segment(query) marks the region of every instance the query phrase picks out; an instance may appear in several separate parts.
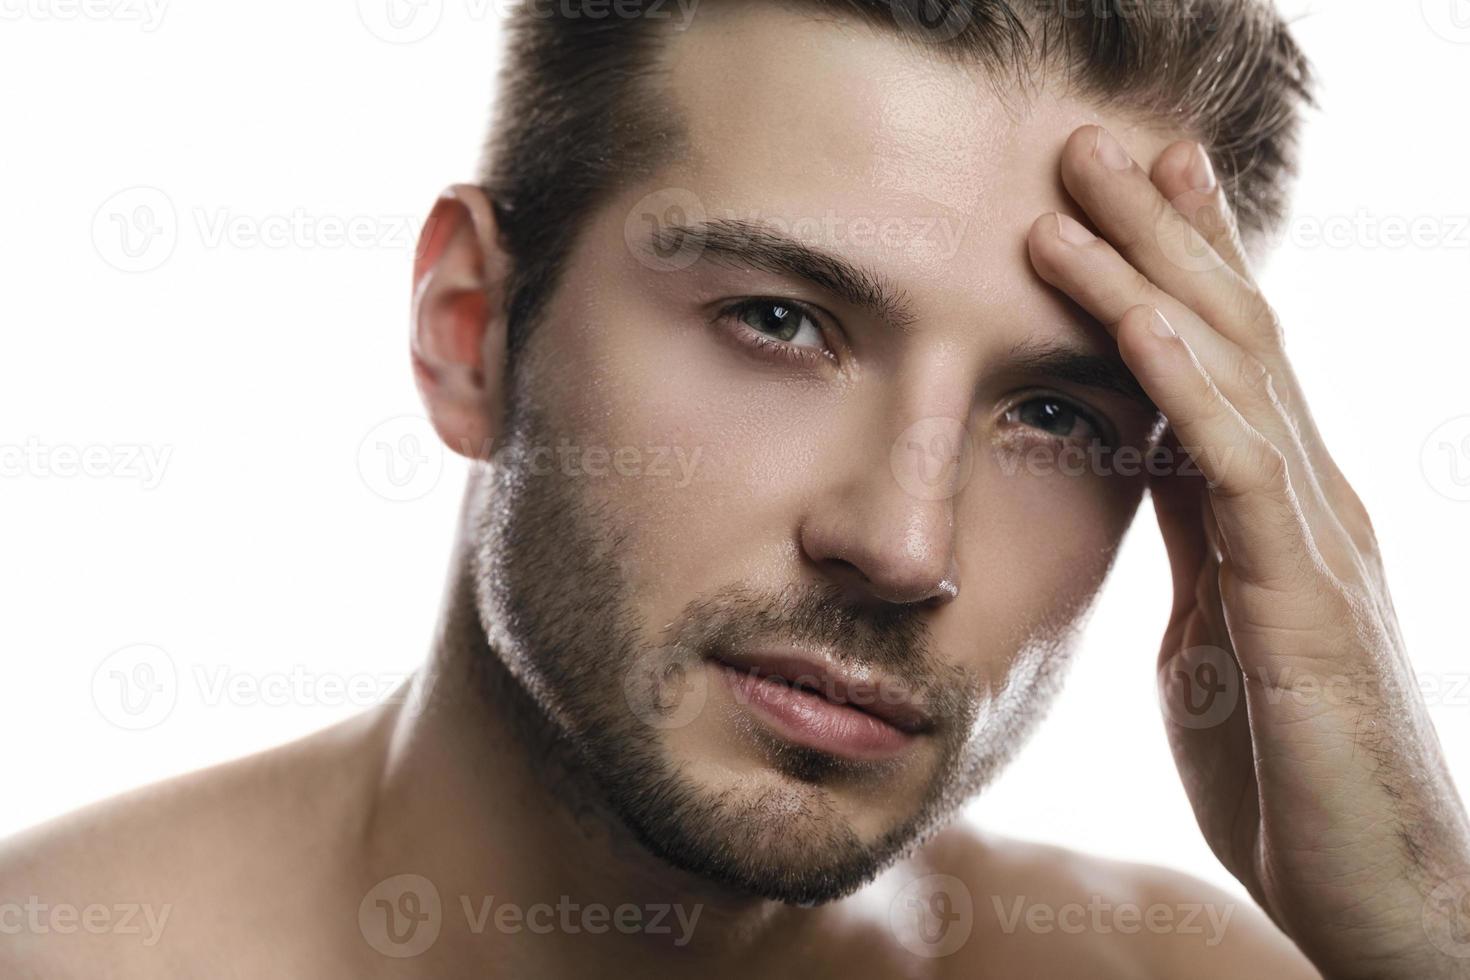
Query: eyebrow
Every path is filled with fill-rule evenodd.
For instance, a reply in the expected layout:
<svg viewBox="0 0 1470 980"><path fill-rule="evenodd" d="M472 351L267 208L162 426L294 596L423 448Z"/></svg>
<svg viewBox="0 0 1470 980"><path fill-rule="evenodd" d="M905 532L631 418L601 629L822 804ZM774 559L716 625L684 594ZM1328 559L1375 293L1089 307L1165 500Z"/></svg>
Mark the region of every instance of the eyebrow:
<svg viewBox="0 0 1470 980"><path fill-rule="evenodd" d="M665 255L686 250L725 264L747 266L808 281L905 333L917 319L907 296L883 276L826 251L808 245L760 223L736 219L717 219L692 225L674 223L660 227L651 236L648 246ZM1010 369L1123 396L1135 402L1146 411L1157 414L1159 410L1130 371L1119 360L1057 343L1025 340L1011 348L1006 365Z"/></svg>
<svg viewBox="0 0 1470 980"><path fill-rule="evenodd" d="M1156 414L1160 411L1133 374L1120 360L1056 343L1041 341L1023 341L1011 349L1008 361L1013 369L1123 396L1138 403L1144 410Z"/></svg>
<svg viewBox="0 0 1470 980"><path fill-rule="evenodd" d="M745 220L720 219L689 226L676 224L663 227L653 233L650 245L663 255L687 249L728 265L741 265L806 280L903 332L917 319L907 296L882 275L799 241L768 226Z"/></svg>

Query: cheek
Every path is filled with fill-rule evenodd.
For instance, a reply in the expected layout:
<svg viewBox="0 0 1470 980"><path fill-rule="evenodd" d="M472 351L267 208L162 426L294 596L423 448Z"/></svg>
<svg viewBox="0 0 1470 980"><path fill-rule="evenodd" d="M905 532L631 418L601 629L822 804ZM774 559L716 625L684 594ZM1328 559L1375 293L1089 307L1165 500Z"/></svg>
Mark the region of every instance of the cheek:
<svg viewBox="0 0 1470 980"><path fill-rule="evenodd" d="M957 555L962 590L942 635L935 636L944 657L1000 681L1016 651L1029 646L1046 648L1080 619L1101 587L1119 544L1136 511L1144 487L1140 479L1006 471L990 454L980 454L973 477L961 498L957 517L960 527Z"/></svg>
<svg viewBox="0 0 1470 980"><path fill-rule="evenodd" d="M555 364L554 379L529 393L552 414L569 441L584 447L603 447L610 461L623 460L632 465L609 465L603 476L582 473L585 500L605 508L623 541L618 553L628 584L653 620L677 611L694 595L739 581L760 589L788 585L795 566L795 527L817 456L817 428L829 400L811 389L765 378L705 333L712 328L699 323L660 323L644 303L618 299L610 289L595 311L554 324L542 364Z"/></svg>

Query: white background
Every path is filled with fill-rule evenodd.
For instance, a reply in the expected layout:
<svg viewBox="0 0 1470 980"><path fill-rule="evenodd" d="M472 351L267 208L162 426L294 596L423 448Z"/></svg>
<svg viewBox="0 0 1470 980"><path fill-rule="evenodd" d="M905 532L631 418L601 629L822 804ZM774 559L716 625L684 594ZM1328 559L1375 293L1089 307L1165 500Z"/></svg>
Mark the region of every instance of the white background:
<svg viewBox="0 0 1470 980"><path fill-rule="evenodd" d="M108 794L301 736L370 705L421 661L437 611L464 467L439 451L420 419L406 358L407 279L416 227L442 185L472 178L497 64L499 14L482 0L430 0L405 33L388 27L381 0L321 4L266 0L250 3L0 0L0 453L0 652L0 740L7 762L0 835ZM1319 419L1341 463L1375 515L1406 637L1459 782L1470 785L1470 667L1464 561L1470 544L1470 393L1464 379L1470 348L1464 289L1470 269L1470 198L1463 99L1470 77L1470 5L1460 0L1322 0L1296 27L1322 78L1323 108L1309 128L1295 218L1266 276ZM1164 555L1145 509L1095 616L1078 666L1043 732L972 812L990 828L1131 859L1168 863L1233 887L1200 841L1161 733L1152 669L1169 596ZM123 710L116 675L148 681L165 686L139 715ZM130 258L117 221L133 219L163 232ZM89 451L93 475L67 473L66 451Z"/></svg>

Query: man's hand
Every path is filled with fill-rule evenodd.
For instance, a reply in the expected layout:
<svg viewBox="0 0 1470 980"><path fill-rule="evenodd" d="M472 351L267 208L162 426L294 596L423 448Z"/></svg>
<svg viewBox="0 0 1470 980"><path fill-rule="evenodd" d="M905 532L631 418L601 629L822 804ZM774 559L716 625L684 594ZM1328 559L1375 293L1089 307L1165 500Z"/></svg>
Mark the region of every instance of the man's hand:
<svg viewBox="0 0 1470 980"><path fill-rule="evenodd" d="M1230 210L1199 144L1177 142L1145 173L1106 131L1089 125L1073 133L1062 155L1062 181L1101 237L1064 215L1043 215L1030 230L1029 247L1036 270L1110 330L1126 363L1169 421L1169 445L1192 456L1204 478L1174 475L1154 479L1153 496L1172 565L1175 601L1160 653L1159 684L1176 761L1201 827L1216 855L1326 976L1470 976L1470 959L1455 956L1470 947L1470 827L1444 762L1398 630L1373 531L1363 506L1324 447L1285 355L1277 317L1251 278Z"/></svg>

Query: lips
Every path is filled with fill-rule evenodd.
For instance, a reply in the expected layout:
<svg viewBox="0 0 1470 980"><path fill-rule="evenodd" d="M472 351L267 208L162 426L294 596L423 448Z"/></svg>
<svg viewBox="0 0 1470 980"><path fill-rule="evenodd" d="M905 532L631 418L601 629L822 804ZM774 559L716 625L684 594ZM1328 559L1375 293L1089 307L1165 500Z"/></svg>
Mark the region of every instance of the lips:
<svg viewBox="0 0 1470 980"><path fill-rule="evenodd" d="M919 736L931 729L933 723L909 688L893 678L851 669L795 649L768 648L717 653L713 659L732 687L737 701L788 740L836 755L869 759L889 757L909 748Z"/></svg>

